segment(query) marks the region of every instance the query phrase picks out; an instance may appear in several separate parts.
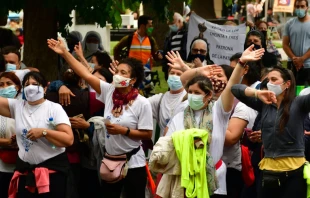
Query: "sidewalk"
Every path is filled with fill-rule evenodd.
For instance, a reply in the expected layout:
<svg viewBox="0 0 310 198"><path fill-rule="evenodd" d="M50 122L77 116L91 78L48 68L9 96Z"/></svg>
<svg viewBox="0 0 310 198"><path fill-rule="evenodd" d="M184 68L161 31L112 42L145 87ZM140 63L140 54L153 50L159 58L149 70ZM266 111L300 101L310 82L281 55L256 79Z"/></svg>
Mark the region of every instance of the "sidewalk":
<svg viewBox="0 0 310 198"><path fill-rule="evenodd" d="M284 51L283 48L278 48L279 52L280 53L282 57L282 61L288 61L288 57ZM273 40L272 42L275 44L282 44L282 40Z"/></svg>

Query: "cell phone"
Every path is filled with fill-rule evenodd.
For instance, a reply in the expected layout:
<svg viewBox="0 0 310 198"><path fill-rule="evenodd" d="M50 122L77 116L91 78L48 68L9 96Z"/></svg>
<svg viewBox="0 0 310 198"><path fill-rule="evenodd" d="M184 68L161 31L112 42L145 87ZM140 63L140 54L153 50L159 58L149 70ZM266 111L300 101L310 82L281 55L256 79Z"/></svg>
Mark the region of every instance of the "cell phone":
<svg viewBox="0 0 310 198"><path fill-rule="evenodd" d="M253 131L252 129L245 128L244 130L247 134L247 136L250 136Z"/></svg>
<svg viewBox="0 0 310 198"><path fill-rule="evenodd" d="M106 124L111 124L110 120L106 118L104 120L105 125Z"/></svg>

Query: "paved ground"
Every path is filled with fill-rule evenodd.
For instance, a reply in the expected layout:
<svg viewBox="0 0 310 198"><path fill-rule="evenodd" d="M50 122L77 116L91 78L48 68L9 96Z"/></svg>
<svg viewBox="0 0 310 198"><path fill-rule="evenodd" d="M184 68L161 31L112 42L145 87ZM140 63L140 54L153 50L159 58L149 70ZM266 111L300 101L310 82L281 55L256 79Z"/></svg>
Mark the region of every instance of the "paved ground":
<svg viewBox="0 0 310 198"><path fill-rule="evenodd" d="M288 59L288 57L284 51L283 48L278 48L279 51L282 57L283 62L284 61L287 61ZM273 40L273 43L276 44L282 44L282 40Z"/></svg>

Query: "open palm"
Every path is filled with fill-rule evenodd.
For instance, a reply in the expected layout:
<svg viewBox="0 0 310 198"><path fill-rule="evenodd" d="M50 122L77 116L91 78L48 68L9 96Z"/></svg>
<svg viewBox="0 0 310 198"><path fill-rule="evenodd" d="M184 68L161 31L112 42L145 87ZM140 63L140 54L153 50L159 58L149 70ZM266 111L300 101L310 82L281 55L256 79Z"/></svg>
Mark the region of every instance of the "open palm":
<svg viewBox="0 0 310 198"><path fill-rule="evenodd" d="M214 65L205 65L207 66L200 67L200 74L209 78L213 78L212 77L217 75L221 73L222 72L222 68L220 66Z"/></svg>
<svg viewBox="0 0 310 198"><path fill-rule="evenodd" d="M66 48L62 40L58 39L60 40L57 41L53 39L48 39L47 41L48 47L54 51L59 54L63 54L66 50Z"/></svg>
<svg viewBox="0 0 310 198"><path fill-rule="evenodd" d="M260 60L263 55L264 55L265 50L266 49L262 48L258 50L254 50L254 45L252 45L246 49L242 54L241 58L239 58L243 61L241 62L247 62Z"/></svg>
<svg viewBox="0 0 310 198"><path fill-rule="evenodd" d="M185 64L180 55L177 51L176 53L172 51L170 52L168 52L166 56L167 60L169 60L170 63L167 64L172 68L177 69L183 71L185 71L190 68Z"/></svg>

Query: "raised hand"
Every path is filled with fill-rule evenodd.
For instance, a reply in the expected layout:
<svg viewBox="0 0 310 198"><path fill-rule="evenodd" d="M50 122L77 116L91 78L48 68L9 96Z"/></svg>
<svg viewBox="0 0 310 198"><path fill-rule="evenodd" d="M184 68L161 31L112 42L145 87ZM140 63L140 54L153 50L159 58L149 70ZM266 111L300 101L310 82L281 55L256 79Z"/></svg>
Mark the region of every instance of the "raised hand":
<svg viewBox="0 0 310 198"><path fill-rule="evenodd" d="M61 39L58 39L58 41L53 39L48 39L47 41L48 47L57 53L61 55L65 53L67 51L66 47Z"/></svg>
<svg viewBox="0 0 310 198"><path fill-rule="evenodd" d="M83 55L83 51L81 43L79 41L78 45L75 45L74 50L76 53L78 57L82 57Z"/></svg>
<svg viewBox="0 0 310 198"><path fill-rule="evenodd" d="M221 73L222 72L222 68L220 66L214 65L206 65L206 66L198 68L197 69L199 70L200 74L209 78L211 78Z"/></svg>
<svg viewBox="0 0 310 198"><path fill-rule="evenodd" d="M257 94L258 99L259 99L266 104L278 103L277 102L277 101L275 93L271 91L265 90L259 90L258 89Z"/></svg>
<svg viewBox="0 0 310 198"><path fill-rule="evenodd" d="M168 52L166 56L167 59L170 63L167 64L172 68L177 69L182 71L186 71L186 70L190 69L183 61L179 53L177 51L176 53L172 51L170 52Z"/></svg>
<svg viewBox="0 0 310 198"><path fill-rule="evenodd" d="M256 50L254 50L254 45L252 45L249 47L243 52L241 57L240 60L244 63L252 61L255 61L260 60L263 55L264 55L265 49L263 48Z"/></svg>
<svg viewBox="0 0 310 198"><path fill-rule="evenodd" d="M110 62L110 66L109 69L112 74L115 75L116 71L117 71L117 67L119 63L117 60L113 60L111 64Z"/></svg>

